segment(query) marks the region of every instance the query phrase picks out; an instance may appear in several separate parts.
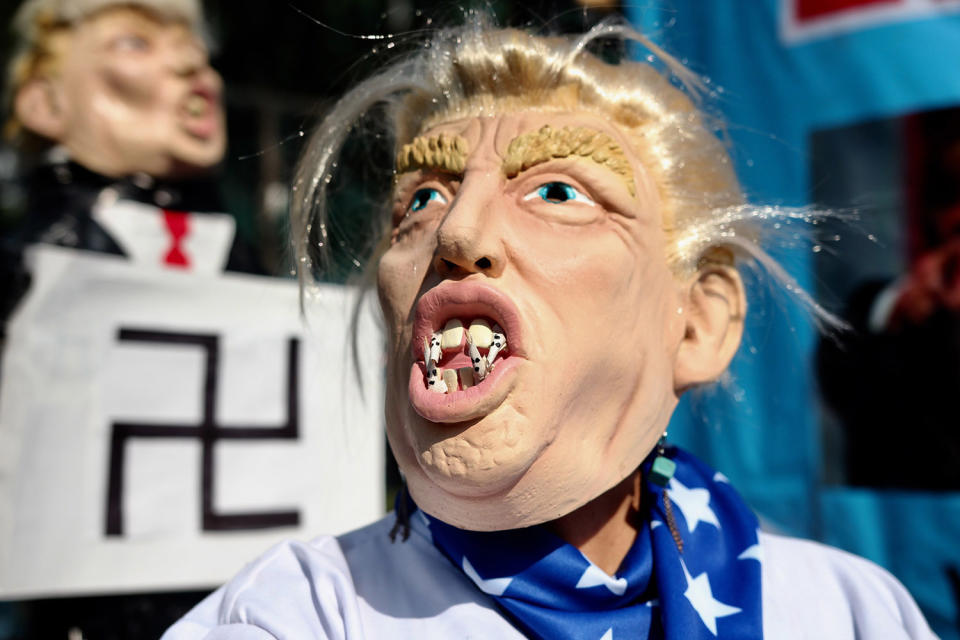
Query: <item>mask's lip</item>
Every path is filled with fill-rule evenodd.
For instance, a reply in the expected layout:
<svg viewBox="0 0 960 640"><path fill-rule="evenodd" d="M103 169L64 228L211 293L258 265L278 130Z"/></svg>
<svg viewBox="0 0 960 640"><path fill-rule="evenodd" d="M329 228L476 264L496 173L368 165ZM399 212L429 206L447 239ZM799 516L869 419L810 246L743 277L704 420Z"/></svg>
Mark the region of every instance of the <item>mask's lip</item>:
<svg viewBox="0 0 960 640"><path fill-rule="evenodd" d="M213 136L220 125L221 97L221 91L217 83L211 78L202 74L191 82L179 101L178 112L182 125L188 133L202 139L207 139ZM206 112L198 116L190 114L187 107L189 100L195 96L204 100L206 105Z"/></svg>
<svg viewBox="0 0 960 640"><path fill-rule="evenodd" d="M422 362L412 362L409 376L408 393L411 404L415 412L425 419L435 423L455 424L482 418L492 412L501 405L516 385L517 377L516 369L524 361L516 357L509 357L499 362L491 373L479 385L451 393L438 393L428 390L424 384L425 368Z"/></svg>
<svg viewBox="0 0 960 640"><path fill-rule="evenodd" d="M519 310L512 300L500 290L487 284L476 282L456 282L446 281L428 291L416 303L411 350L414 361L423 360L423 338L428 339L451 318L459 318L467 321L484 316L499 324L504 331L507 341L507 353L512 357L524 357L523 334Z"/></svg>

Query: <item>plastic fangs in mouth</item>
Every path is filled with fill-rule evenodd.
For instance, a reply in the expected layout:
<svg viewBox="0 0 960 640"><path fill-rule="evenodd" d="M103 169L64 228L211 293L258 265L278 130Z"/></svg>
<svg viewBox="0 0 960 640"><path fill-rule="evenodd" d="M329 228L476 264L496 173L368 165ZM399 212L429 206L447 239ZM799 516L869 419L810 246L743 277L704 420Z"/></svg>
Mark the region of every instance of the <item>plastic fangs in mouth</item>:
<svg viewBox="0 0 960 640"><path fill-rule="evenodd" d="M185 103L185 110L188 115L194 117L200 117L206 115L210 108L210 100L199 94L192 94Z"/></svg>
<svg viewBox="0 0 960 640"><path fill-rule="evenodd" d="M425 382L428 389L437 393L451 393L480 384L494 368L498 356L507 350L507 340L501 327L484 319L476 319L470 322L469 327L465 332L463 322L458 319L451 319L445 325L442 331L435 332L429 340L424 337L423 356L426 372ZM465 352L469 359L469 364L457 356ZM441 368L441 363L447 363L449 368ZM454 366L461 363L468 366Z"/></svg>

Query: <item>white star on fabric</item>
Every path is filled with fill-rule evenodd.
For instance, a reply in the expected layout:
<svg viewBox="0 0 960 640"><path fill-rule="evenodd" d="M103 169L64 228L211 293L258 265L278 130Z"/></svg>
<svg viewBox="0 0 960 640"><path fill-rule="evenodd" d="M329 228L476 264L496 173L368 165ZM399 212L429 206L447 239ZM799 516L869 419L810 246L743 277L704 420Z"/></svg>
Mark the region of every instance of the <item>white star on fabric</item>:
<svg viewBox="0 0 960 640"><path fill-rule="evenodd" d="M477 586L482 591L492 596L499 597L504 593L511 583L513 579L512 577L484 579L480 577L465 555L462 564L463 570L466 574Z"/></svg>
<svg viewBox="0 0 960 640"><path fill-rule="evenodd" d="M702 521L711 524L719 529L720 525L714 512L709 506L710 494L706 488L697 488L689 489L673 477L669 485L669 498L681 511L687 524L689 532L693 533L698 523Z"/></svg>
<svg viewBox="0 0 960 640"><path fill-rule="evenodd" d="M688 585L684 594L700 617L703 623L713 635L717 636L716 619L732 615L741 612L740 608L731 606L716 600L713 596L707 573L702 573L693 579L681 559L681 564Z"/></svg>
<svg viewBox="0 0 960 640"><path fill-rule="evenodd" d="M614 594L620 596L625 593L627 586L627 579L622 577L617 579L610 576L600 569L595 566L590 564L584 572L576 585L576 589L588 588L603 585Z"/></svg>
<svg viewBox="0 0 960 640"><path fill-rule="evenodd" d="M720 472L715 472L713 479L716 482L721 482L729 484L730 482L726 476Z"/></svg>
<svg viewBox="0 0 960 640"><path fill-rule="evenodd" d="M600 639L601 640L613 640L613 635L612 628L611 626L604 634Z"/></svg>
<svg viewBox="0 0 960 640"><path fill-rule="evenodd" d="M658 527L663 525L662 521L656 520L651 520L650 526L651 530L655 529Z"/></svg>
<svg viewBox="0 0 960 640"><path fill-rule="evenodd" d="M763 554L762 549L759 543L757 543L749 547L741 553L738 557L739 560L754 559L762 563L763 559Z"/></svg>
<svg viewBox="0 0 960 640"><path fill-rule="evenodd" d="M654 598L644 603L646 607L657 607L661 604L658 598Z"/></svg>

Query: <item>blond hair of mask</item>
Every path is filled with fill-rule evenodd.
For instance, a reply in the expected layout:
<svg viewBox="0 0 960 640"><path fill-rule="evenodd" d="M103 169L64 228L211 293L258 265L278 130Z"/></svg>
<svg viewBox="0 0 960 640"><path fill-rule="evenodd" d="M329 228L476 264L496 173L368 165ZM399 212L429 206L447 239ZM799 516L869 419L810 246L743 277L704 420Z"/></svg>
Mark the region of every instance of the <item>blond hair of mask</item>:
<svg viewBox="0 0 960 640"><path fill-rule="evenodd" d="M679 278L693 274L707 262L730 263L736 256L750 257L799 298L826 326L843 324L819 305L760 247L758 238L779 221L806 228L833 213L771 206L754 206L746 203L721 136L722 126L698 106L704 83L682 64L623 21L604 21L579 37L544 37L513 29L493 28L482 14L468 14L466 25L438 30L425 41L398 43L406 52L346 93L328 112L312 136L302 156L292 188L291 233L301 284L307 284L328 265L331 233L339 223L328 212L328 192L344 141L370 110L383 109L387 115L384 133L393 139L395 154L432 126L455 119L526 110L550 112L586 111L608 119L620 129L659 190L670 267ZM590 45L608 39L640 44L658 65L629 60L609 64L589 51ZM385 249L389 217L385 201L380 225L383 231L372 261ZM368 269L365 280L373 279Z"/></svg>

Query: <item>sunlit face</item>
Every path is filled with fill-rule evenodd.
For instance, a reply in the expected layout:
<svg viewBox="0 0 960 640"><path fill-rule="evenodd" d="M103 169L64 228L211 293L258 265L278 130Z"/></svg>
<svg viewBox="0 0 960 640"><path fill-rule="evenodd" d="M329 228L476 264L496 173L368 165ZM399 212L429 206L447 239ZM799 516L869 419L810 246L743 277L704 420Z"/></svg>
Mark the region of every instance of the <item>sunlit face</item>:
<svg viewBox="0 0 960 640"><path fill-rule="evenodd" d="M209 65L207 52L201 40L182 22L162 22L147 13L132 8L115 8L96 13L58 36L55 47L59 52L58 74L52 80L64 121L59 141L77 162L101 173L115 177L141 171L157 177L188 175L210 168L221 161L225 148L225 126L221 102L222 80Z"/></svg>
<svg viewBox="0 0 960 640"><path fill-rule="evenodd" d="M585 504L634 471L663 432L675 405L674 361L685 330L680 290L667 265L658 194L620 130L592 113L515 112L499 116L451 121L424 133L423 149L441 138L458 141L465 163L426 161L419 169L400 173L395 194L393 240L379 264L378 288L390 335L386 410L389 439L414 499L424 510L457 526L479 530L514 528L552 520ZM498 324L508 347L493 360L493 372L472 388L463 389L463 378L446 375L450 393L435 393L428 382L445 376L426 367L423 341L452 319ZM517 164L508 151L511 142L544 126L605 133L618 148L627 170L616 171L617 159L602 162L572 152L561 158ZM464 337L456 347L443 350L436 367L443 370L474 366ZM537 156L535 143L526 158Z"/></svg>

